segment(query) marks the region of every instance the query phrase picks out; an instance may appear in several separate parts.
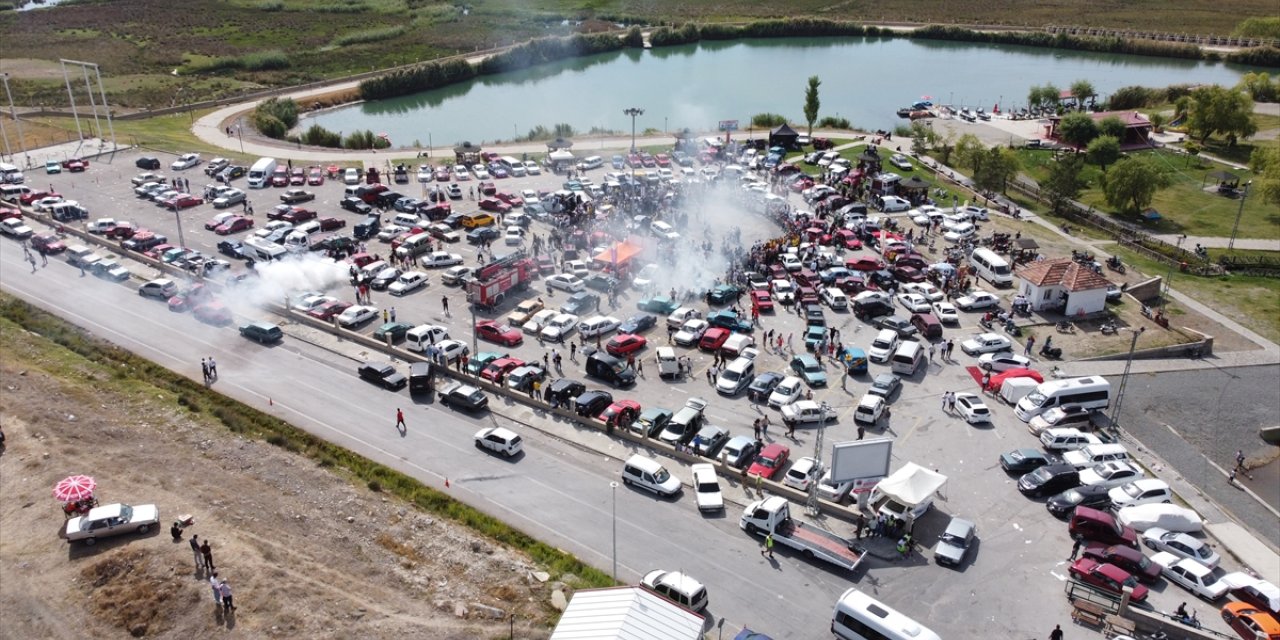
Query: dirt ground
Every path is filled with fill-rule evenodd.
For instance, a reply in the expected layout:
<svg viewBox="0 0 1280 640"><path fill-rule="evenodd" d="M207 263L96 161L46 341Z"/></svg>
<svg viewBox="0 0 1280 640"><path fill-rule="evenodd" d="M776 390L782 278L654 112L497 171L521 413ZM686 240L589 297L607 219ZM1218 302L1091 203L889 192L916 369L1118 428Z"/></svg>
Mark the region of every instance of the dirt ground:
<svg viewBox="0 0 1280 640"><path fill-rule="evenodd" d="M0 609L5 613L0 638L102 637L205 638L234 631L243 637L505 639L512 613L519 638L546 638L550 632L552 583L542 583L528 559L457 526L351 483L303 458L262 442L247 441L195 418L147 385L94 383L109 374L64 351L37 347L28 335L6 335L6 353L0 361L0 421L9 446L0 456ZM69 545L58 536L65 521L51 491L56 481L74 473L96 477L100 502L156 503L162 517L158 532L107 539L93 546ZM173 542L167 528L179 513L193 514L196 524L186 531L210 542L218 575L232 583L236 610L225 616L213 605L205 571L197 570L187 538Z"/></svg>

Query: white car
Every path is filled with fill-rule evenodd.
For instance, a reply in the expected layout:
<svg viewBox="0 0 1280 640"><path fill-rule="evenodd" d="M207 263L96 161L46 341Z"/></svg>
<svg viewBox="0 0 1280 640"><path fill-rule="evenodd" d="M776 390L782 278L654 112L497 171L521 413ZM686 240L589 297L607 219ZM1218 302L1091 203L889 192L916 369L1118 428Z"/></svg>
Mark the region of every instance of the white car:
<svg viewBox="0 0 1280 640"><path fill-rule="evenodd" d="M579 320L577 315L560 313L553 318L540 330L540 335L543 340L555 342L562 342L575 331Z"/></svg>
<svg viewBox="0 0 1280 640"><path fill-rule="evenodd" d="M253 235L260 238L269 239L273 237L277 238L281 238L294 228L291 222L279 220L269 222L262 227L256 230Z"/></svg>
<svg viewBox="0 0 1280 640"><path fill-rule="evenodd" d="M504 244L507 246L518 246L524 242L524 230L518 226L512 226L507 228L504 234Z"/></svg>
<svg viewBox="0 0 1280 640"><path fill-rule="evenodd" d="M900 154L895 154L890 157L889 163L897 168L908 171L912 170L913 167L909 160L904 156Z"/></svg>
<svg viewBox="0 0 1280 640"><path fill-rule="evenodd" d="M778 409L797 400L803 392L804 388L803 380L795 376L786 376L775 388L767 400L767 405L772 408Z"/></svg>
<svg viewBox="0 0 1280 640"><path fill-rule="evenodd" d="M440 275L441 283L447 285L460 285L470 280L473 276L473 268L459 265L447 269Z"/></svg>
<svg viewBox="0 0 1280 640"><path fill-rule="evenodd" d="M184 170L198 165L201 161L199 153L188 153L182 155L171 164L171 170Z"/></svg>
<svg viewBox="0 0 1280 640"><path fill-rule="evenodd" d="M1151 557L1151 562L1161 567L1161 575L1171 582L1175 583L1199 597L1211 602L1218 600L1226 594L1228 586L1216 577L1213 569L1205 566L1192 559L1180 557L1170 552L1160 552Z"/></svg>
<svg viewBox="0 0 1280 640"><path fill-rule="evenodd" d="M694 491L697 506L700 511L720 511L724 509L724 500L713 465L706 463L699 463L691 466L692 484Z"/></svg>
<svg viewBox="0 0 1280 640"><path fill-rule="evenodd" d="M95 544L97 539L127 533L146 534L159 523L158 507L152 504L132 506L117 503L92 508L87 515L75 517L67 521L64 529L65 539L69 542L82 541L87 545Z"/></svg>
<svg viewBox="0 0 1280 640"><path fill-rule="evenodd" d="M559 273L546 278L545 283L548 289L557 289L568 292L573 293L579 292L585 290L585 284L582 280L570 273Z"/></svg>
<svg viewBox="0 0 1280 640"><path fill-rule="evenodd" d="M456 243L461 241L462 237L458 232L447 225L442 223L436 223L428 226L425 231L429 233L434 237L448 243Z"/></svg>
<svg viewBox="0 0 1280 640"><path fill-rule="evenodd" d="M379 310L375 307L366 305L354 305L341 312L337 317L337 321L341 327L353 327L377 318Z"/></svg>
<svg viewBox="0 0 1280 640"><path fill-rule="evenodd" d="M795 300L795 289L789 281L780 279L771 280L770 287L775 301L783 305L789 304Z"/></svg>
<svg viewBox="0 0 1280 640"><path fill-rule="evenodd" d="M1163 551L1172 553L1179 557L1192 559L1205 566L1212 568L1217 568L1221 560L1220 555L1202 541L1185 533L1169 531L1158 527L1153 527L1142 533L1141 538L1143 544L1153 551Z"/></svg>
<svg viewBox="0 0 1280 640"><path fill-rule="evenodd" d="M680 238L680 234L669 224L663 221L655 221L650 224L650 230L653 235L660 238L668 240L676 240Z"/></svg>
<svg viewBox="0 0 1280 640"><path fill-rule="evenodd" d="M619 319L609 316L598 315L586 319L580 322L578 326L578 331L582 338L588 338L598 336L604 336L617 329L620 324Z"/></svg>
<svg viewBox="0 0 1280 640"><path fill-rule="evenodd" d="M922 205L912 212L908 212L912 222L920 226L928 226L936 222L940 222L944 215L940 209L932 205Z"/></svg>
<svg viewBox="0 0 1280 640"><path fill-rule="evenodd" d="M889 305L893 305L893 299L887 292L881 291L861 291L853 297L854 304L868 304L872 302L877 302Z"/></svg>
<svg viewBox="0 0 1280 640"><path fill-rule="evenodd" d="M521 199L525 205L529 205L540 204L541 201L536 191L531 189L525 189L520 192Z"/></svg>
<svg viewBox="0 0 1280 640"><path fill-rule="evenodd" d="M424 255L418 260L423 267L430 268L442 268L462 264L463 259L459 254L440 251L434 251Z"/></svg>
<svg viewBox="0 0 1280 640"><path fill-rule="evenodd" d="M908 211L911 207L911 203L907 200L894 196L884 196L880 198L879 209L887 213L902 211Z"/></svg>
<svg viewBox="0 0 1280 640"><path fill-rule="evenodd" d="M943 233L943 240L950 243L959 243L971 238L976 234L976 227L970 223L962 223Z"/></svg>
<svg viewBox="0 0 1280 640"><path fill-rule="evenodd" d="M988 220L988 209L972 205L967 205L960 208L958 213L968 216L969 220L975 220L984 221Z"/></svg>
<svg viewBox="0 0 1280 640"><path fill-rule="evenodd" d="M233 188L223 192L222 194L214 199L212 203L215 208L226 208L240 203L244 201L246 196L244 192L239 189Z"/></svg>
<svg viewBox="0 0 1280 640"><path fill-rule="evenodd" d="M484 165L477 163L471 167L471 171L476 180L487 180L491 177L487 169Z"/></svg>
<svg viewBox="0 0 1280 640"><path fill-rule="evenodd" d="M1131 462L1114 460L1103 462L1079 472L1079 482L1083 486L1116 487L1145 477L1145 473L1142 469Z"/></svg>
<svg viewBox="0 0 1280 640"><path fill-rule="evenodd" d="M551 309L543 309L535 314L522 325L522 332L531 335L538 335L545 326L554 318L559 315L558 311Z"/></svg>
<svg viewBox="0 0 1280 640"><path fill-rule="evenodd" d="M522 438L514 432L503 427L488 427L477 432L474 437L476 447L494 452L511 459L522 452Z"/></svg>
<svg viewBox="0 0 1280 640"><path fill-rule="evenodd" d="M428 183L434 181L434 172L430 165L423 164L418 166L416 174L416 178L419 183Z"/></svg>
<svg viewBox="0 0 1280 640"><path fill-rule="evenodd" d="M965 311L971 311L998 306L999 304L999 298L995 295L985 291L979 290L975 290L969 294L957 298L955 302L958 309Z"/></svg>
<svg viewBox="0 0 1280 640"><path fill-rule="evenodd" d="M394 224L389 224L381 228L381 230L376 237L379 241L386 243L390 242L403 233L410 230L409 228Z"/></svg>
<svg viewBox="0 0 1280 640"><path fill-rule="evenodd" d="M22 220L15 218L9 218L0 222L0 233L19 239L24 239L33 235L34 231L28 226L23 223Z"/></svg>
<svg viewBox="0 0 1280 640"><path fill-rule="evenodd" d="M428 275L420 271L411 271L402 274L392 283L389 285L388 290L390 294L398 296L405 295L424 286L428 283Z"/></svg>
<svg viewBox="0 0 1280 640"><path fill-rule="evenodd" d="M337 298L317 293L311 293L300 296L293 306L294 310L305 312L329 302L338 302Z"/></svg>
<svg viewBox="0 0 1280 640"><path fill-rule="evenodd" d="M460 181L469 181L471 178L470 174L466 166L461 164L456 164L453 168L453 175L455 180Z"/></svg>
<svg viewBox="0 0 1280 640"><path fill-rule="evenodd" d="M438 342L434 345L439 351L444 359L448 362L452 362L462 356L470 354L470 348L466 343L455 339L445 339Z"/></svg>
<svg viewBox="0 0 1280 640"><path fill-rule="evenodd" d="M361 175L359 169L352 167L345 169L343 176L343 182L347 185L358 185L361 181Z"/></svg>
<svg viewBox="0 0 1280 640"><path fill-rule="evenodd" d="M586 262L581 260L569 260L564 263L563 268L566 273L569 273L579 278L583 278L589 275L590 272Z"/></svg>
<svg viewBox="0 0 1280 640"><path fill-rule="evenodd" d="M699 310L691 307L680 307L667 316L667 323L668 327L675 328L681 327L689 320L701 318L702 314Z"/></svg>
<svg viewBox="0 0 1280 640"><path fill-rule="evenodd" d="M696 344L702 337L709 327L709 323L703 319L695 318L686 321L678 332L675 333L673 338L676 344L683 346L691 346Z"/></svg>
<svg viewBox="0 0 1280 640"><path fill-rule="evenodd" d="M955 407L968 424L987 423L991 423L991 413L989 409L983 402L980 396L972 393L964 392L955 393Z"/></svg>
<svg viewBox="0 0 1280 640"><path fill-rule="evenodd" d="M917 293L901 293L896 296L898 304L907 310L913 313L928 313L931 309L931 305L928 299L922 295Z"/></svg>
<svg viewBox="0 0 1280 640"><path fill-rule="evenodd" d="M821 498L837 503L841 502L849 495L854 483L853 479L837 483L832 481L831 470L828 468L823 474L817 486L817 492Z"/></svg>
<svg viewBox="0 0 1280 640"><path fill-rule="evenodd" d="M794 462L783 477L783 483L801 491L807 491L810 483L817 481L822 476L823 466L815 457L802 457Z"/></svg>
<svg viewBox="0 0 1280 640"><path fill-rule="evenodd" d="M1139 480L1113 488L1108 492L1114 508L1119 509L1130 506L1158 503L1171 503L1173 495L1170 487L1165 481L1153 478Z"/></svg>
<svg viewBox="0 0 1280 640"><path fill-rule="evenodd" d="M523 163L528 176L536 176L541 175L541 167L534 161L528 160Z"/></svg>
<svg viewBox="0 0 1280 640"><path fill-rule="evenodd" d="M51 211L54 205L68 202L75 205L74 201L67 201L60 196L49 196L33 201L31 204L32 208L38 212L47 212Z"/></svg>
<svg viewBox="0 0 1280 640"><path fill-rule="evenodd" d="M882 329L869 345L868 352L869 359L873 362L880 363L886 363L899 346L900 339L896 331L888 329Z"/></svg>
<svg viewBox="0 0 1280 640"><path fill-rule="evenodd" d="M959 319L958 310L954 305L948 302L936 302L931 305L933 314L942 324L959 324Z"/></svg>
<svg viewBox="0 0 1280 640"><path fill-rule="evenodd" d="M925 282L920 282L916 283L907 283L902 285L901 289L905 292L918 294L924 296L930 303L935 303L943 300L945 296L943 292L931 283Z"/></svg>
<svg viewBox="0 0 1280 640"><path fill-rule="evenodd" d="M985 353L979 357L979 367L985 370L996 372L1003 372L1011 369L1030 368L1032 364L1029 358L1009 352L1002 352L998 353Z"/></svg>
<svg viewBox="0 0 1280 640"><path fill-rule="evenodd" d="M1203 529L1203 521L1195 511L1178 505L1157 503L1128 506L1118 509L1116 517L1121 523L1131 527L1136 531L1142 532L1155 528L1182 533L1200 533Z"/></svg>
<svg viewBox="0 0 1280 640"><path fill-rule="evenodd" d="M974 355L1012 350L1012 341L1007 337L999 334L991 333L982 333L962 342L961 347L963 352L970 355Z"/></svg>
<svg viewBox="0 0 1280 640"><path fill-rule="evenodd" d="M636 288L644 289L650 286L653 282L654 277L658 274L659 268L658 264L647 264L637 273L633 279L633 283Z"/></svg>
<svg viewBox="0 0 1280 640"><path fill-rule="evenodd" d="M784 253L779 258L781 265L789 272L799 271L804 268L803 263L797 255L789 253Z"/></svg>
<svg viewBox="0 0 1280 640"><path fill-rule="evenodd" d="M820 298L827 306L833 310L844 310L848 308L848 297L843 291L835 287L825 287L821 289Z"/></svg>

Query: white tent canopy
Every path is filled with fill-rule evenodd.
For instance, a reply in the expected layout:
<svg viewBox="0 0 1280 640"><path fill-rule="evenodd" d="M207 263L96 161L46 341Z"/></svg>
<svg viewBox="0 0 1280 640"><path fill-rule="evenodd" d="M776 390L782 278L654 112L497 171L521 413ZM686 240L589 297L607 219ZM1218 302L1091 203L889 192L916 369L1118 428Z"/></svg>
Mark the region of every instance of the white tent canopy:
<svg viewBox="0 0 1280 640"><path fill-rule="evenodd" d="M564 150L557 150L548 154L548 159L553 162L572 162L575 158L574 153Z"/></svg>
<svg viewBox="0 0 1280 640"><path fill-rule="evenodd" d="M904 504L913 506L919 504L937 492L947 482L947 477L943 475L920 466L914 463L909 462L889 476L879 482L876 489L880 492Z"/></svg>
<svg viewBox="0 0 1280 640"><path fill-rule="evenodd" d="M578 591L573 596L551 636L551 640L698 640L703 637L704 617L647 590L637 587L616 587Z"/></svg>

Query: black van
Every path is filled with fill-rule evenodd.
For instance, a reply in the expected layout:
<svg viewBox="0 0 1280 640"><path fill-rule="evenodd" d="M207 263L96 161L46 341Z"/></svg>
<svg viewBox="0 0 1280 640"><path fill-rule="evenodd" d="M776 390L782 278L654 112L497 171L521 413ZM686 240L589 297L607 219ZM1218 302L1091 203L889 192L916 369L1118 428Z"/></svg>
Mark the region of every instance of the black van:
<svg viewBox="0 0 1280 640"><path fill-rule="evenodd" d="M584 384L578 381L566 378L562 378L552 383L547 389L544 395L545 401L554 406L561 407L565 407L580 395L585 392L586 389Z"/></svg>
<svg viewBox="0 0 1280 640"><path fill-rule="evenodd" d="M427 362L415 362L410 365L409 381L408 383L410 395L431 393L432 387L433 370L431 364Z"/></svg>
<svg viewBox="0 0 1280 640"><path fill-rule="evenodd" d="M376 215L370 215L363 221L355 225L353 230L355 238L363 240L375 236L380 230L380 217Z"/></svg>
<svg viewBox="0 0 1280 640"><path fill-rule="evenodd" d="M616 387L630 386L635 383L636 375L633 369L623 360L601 351L596 351L588 356L585 367L587 374L605 381Z"/></svg>

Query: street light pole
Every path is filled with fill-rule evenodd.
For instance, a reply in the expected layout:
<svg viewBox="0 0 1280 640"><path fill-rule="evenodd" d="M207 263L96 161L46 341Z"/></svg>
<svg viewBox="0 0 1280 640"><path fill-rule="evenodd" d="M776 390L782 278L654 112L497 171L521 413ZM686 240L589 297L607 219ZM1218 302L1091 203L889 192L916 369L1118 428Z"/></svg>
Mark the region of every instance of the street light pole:
<svg viewBox="0 0 1280 640"><path fill-rule="evenodd" d="M639 116L644 114L644 110L640 108L632 107L624 109L624 114L631 117L632 121L632 137L630 150L632 154L636 152L636 145L635 141L636 137L636 118Z"/></svg>
<svg viewBox="0 0 1280 640"><path fill-rule="evenodd" d="M1138 338L1146 331L1144 326L1133 332L1130 348L1127 361L1117 393L1115 406L1111 416L1111 421L1113 425L1119 425L1120 413L1126 388L1129 377Z"/></svg>
<svg viewBox="0 0 1280 640"><path fill-rule="evenodd" d="M612 537L613 559L613 580L617 583L617 531L616 508L616 490L619 484L613 480L610 484L612 495Z"/></svg>
<svg viewBox="0 0 1280 640"><path fill-rule="evenodd" d="M1233 227L1228 246L1228 251L1233 250L1234 246L1234 242L1237 236L1239 225L1242 217L1243 209L1252 181L1247 181L1244 186L1243 192L1241 196L1237 214Z"/></svg>

